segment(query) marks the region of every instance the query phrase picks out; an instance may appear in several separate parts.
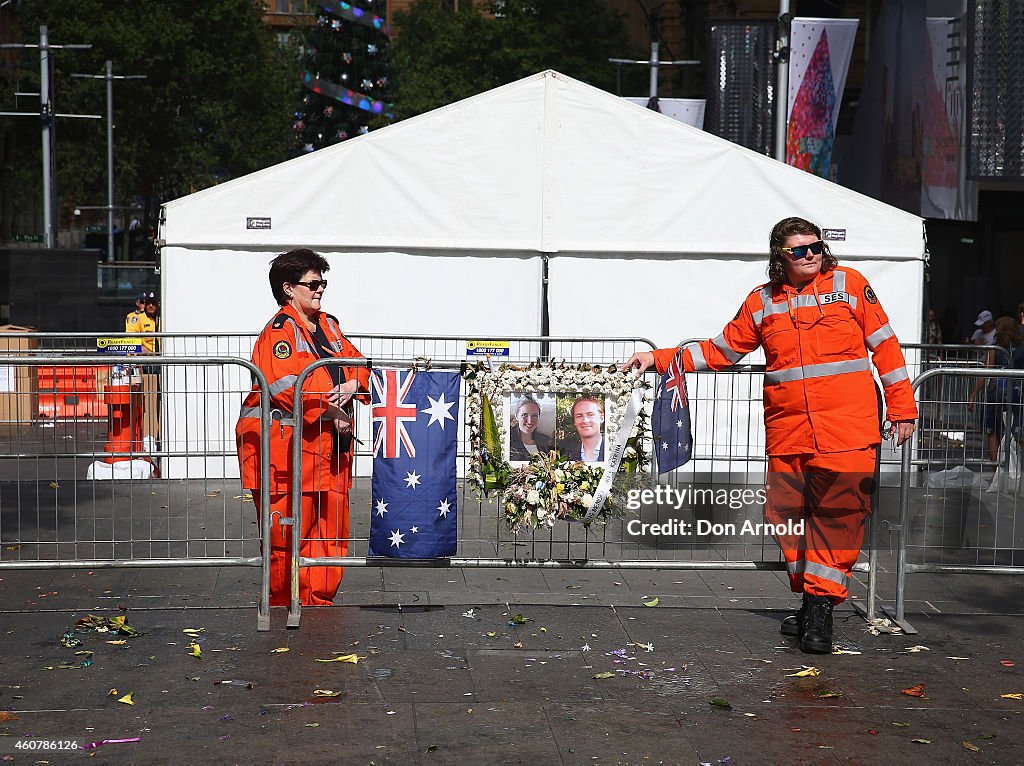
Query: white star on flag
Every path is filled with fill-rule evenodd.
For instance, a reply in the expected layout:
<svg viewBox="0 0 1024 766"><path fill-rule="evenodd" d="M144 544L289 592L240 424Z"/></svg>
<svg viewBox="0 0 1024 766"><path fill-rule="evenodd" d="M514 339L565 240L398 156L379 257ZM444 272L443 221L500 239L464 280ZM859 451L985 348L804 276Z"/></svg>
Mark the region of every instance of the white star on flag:
<svg viewBox="0 0 1024 766"><path fill-rule="evenodd" d="M376 512L379 517L381 517L388 512L387 508L387 504L382 498L376 502Z"/></svg>
<svg viewBox="0 0 1024 766"><path fill-rule="evenodd" d="M443 391L437 400L428 395L427 398L430 403L430 407L420 410L421 413L426 413L430 415L428 426L436 422L444 431L445 420L455 420L449 411L457 402L446 402Z"/></svg>
<svg viewBox="0 0 1024 766"><path fill-rule="evenodd" d="M418 533L419 529L418 530L418 526L412 526L410 531L414 534Z"/></svg>
<svg viewBox="0 0 1024 766"><path fill-rule="evenodd" d="M408 488L415 489L420 482L420 476L414 471L408 473L405 480Z"/></svg>
<svg viewBox="0 0 1024 766"><path fill-rule="evenodd" d="M444 498L438 507L439 515L445 519L450 510L450 504L448 500Z"/></svg>
<svg viewBox="0 0 1024 766"><path fill-rule="evenodd" d="M679 428L683 428L684 426L684 424L682 420L680 419L681 420L677 420L676 427Z"/></svg>
<svg viewBox="0 0 1024 766"><path fill-rule="evenodd" d="M395 530L389 538L390 541L393 547L399 547L404 541L404 535L401 534L399 530Z"/></svg>

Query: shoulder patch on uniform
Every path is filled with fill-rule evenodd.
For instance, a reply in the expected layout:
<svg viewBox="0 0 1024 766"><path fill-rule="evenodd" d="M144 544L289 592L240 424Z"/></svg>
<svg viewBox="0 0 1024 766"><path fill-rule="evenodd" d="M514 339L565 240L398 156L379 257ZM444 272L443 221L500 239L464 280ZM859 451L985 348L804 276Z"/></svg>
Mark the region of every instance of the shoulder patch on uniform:
<svg viewBox="0 0 1024 766"><path fill-rule="evenodd" d="M128 321L132 324L136 324L138 321L138 316L134 314L130 316L129 317Z"/></svg>
<svg viewBox="0 0 1024 766"><path fill-rule="evenodd" d="M283 313L276 316L272 322L272 327L275 329L281 329L289 318L290 317L286 314Z"/></svg>
<svg viewBox="0 0 1024 766"><path fill-rule="evenodd" d="M340 323L337 317L329 313L324 312L329 319L334 321L335 323L340 325Z"/></svg>
<svg viewBox="0 0 1024 766"><path fill-rule="evenodd" d="M864 290L864 296L867 301L872 304L877 304L878 300L873 290L869 285L865 285Z"/></svg>
<svg viewBox="0 0 1024 766"><path fill-rule="evenodd" d="M275 357L282 360L290 357L292 353L292 347L286 340L280 340L273 347L273 353Z"/></svg>

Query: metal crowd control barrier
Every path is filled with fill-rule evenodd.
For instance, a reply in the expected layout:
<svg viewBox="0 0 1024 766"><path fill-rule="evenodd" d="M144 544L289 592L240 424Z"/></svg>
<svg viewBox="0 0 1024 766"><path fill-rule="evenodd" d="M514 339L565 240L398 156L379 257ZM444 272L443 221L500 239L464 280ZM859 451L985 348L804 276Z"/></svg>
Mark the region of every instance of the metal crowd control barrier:
<svg viewBox="0 0 1024 766"><path fill-rule="evenodd" d="M321 566L440 567L475 568L565 568L715 570L762 570L785 571L786 565L773 539L765 536L756 543L738 542L726 534L702 541L683 538L662 543L656 535L628 535L628 518L584 529L581 524L563 523L550 530L515 534L506 529L498 501L473 499L463 483L458 512L458 555L439 559L399 559L354 555L314 558L300 555L299 518L292 521L291 604L288 616L289 628L300 624L299 572L302 567ZM738 492L763 485L765 466L762 428L752 449L745 441L751 430L749 411L762 409L760 386L763 367L744 366L722 373L696 373L698 382L689 395L694 408L695 454L688 467L662 477L664 483L697 487L701 492L723 484ZM722 510L726 516L710 517L721 524L755 511L760 522L761 510L752 499ZM344 360L324 359L312 363L301 372L294 386L300 391L312 370L329 365L352 365ZM680 508L653 508L641 522L661 523L675 517ZM304 455L297 439L293 444L292 475L300 475ZM464 468L470 454L463 421L458 458ZM368 545L368 538L353 532L348 539L349 547ZM437 369L458 369L462 363L449 360L432 364ZM294 487L292 502L293 514L301 507L300 488ZM302 397L295 397L294 422L302 420ZM698 500L681 510L684 515L708 510L694 507L704 501ZM361 522L359 510L352 513L353 528ZM460 418L464 411L465 389L460 395ZM657 477L650 476L644 486L652 485ZM723 392L730 392L731 399L725 399Z"/></svg>
<svg viewBox="0 0 1024 766"><path fill-rule="evenodd" d="M145 443L136 411L129 414L127 443L115 442L105 419L74 417L53 422L21 416L32 408L17 406L19 416L0 427L0 569L188 567L232 566L259 567L261 572L256 628L269 630L269 546L260 552L259 538L269 539L269 474L263 475L259 534L251 534L245 494L236 495L232 513L227 490L237 485L207 480L205 470L190 481L154 483L158 467L169 459L198 462L205 468L207 461L237 460L236 445L206 442L206 434L185 427L186 441L181 445L162 440L158 431ZM203 419L209 395L232 367L246 369L261 392L261 461L269 465L269 387L263 373L248 360L224 357L182 357L146 356L145 368L184 368L180 377L190 390L179 392L181 402L198 402L200 411L176 413L187 423ZM50 366L108 368L143 359L77 355L35 355L0 357L0 368L15 369ZM221 401L234 424L243 392L219 389ZM113 479L116 466L130 464L120 480L99 481L104 474ZM130 463L144 460L149 468L138 477ZM165 390L151 392L154 402L177 392ZM14 394L31 401L31 391ZM140 389L128 396L146 396Z"/></svg>
<svg viewBox="0 0 1024 766"><path fill-rule="evenodd" d="M990 425L1000 433L997 460L971 457L970 422L965 432L941 419L948 408L923 419L913 441L924 444L923 448L904 451L901 474L899 520L892 530L898 533L895 612L892 618L907 632L916 632L906 619L906 574L922 572L945 573L1024 574L1024 524L1018 523L1017 514L1022 497L1021 471L1022 441L1024 370L941 367L922 373L912 383L917 392L935 378L953 377L975 382L974 386L958 384L960 390L970 389L975 393L959 402L938 402L966 412L969 397L975 400L974 410L982 430ZM968 462L996 467L990 483L965 468ZM1006 380L1006 386L978 386L979 380ZM912 486L923 472L925 487ZM941 473L928 473L929 468L944 467ZM912 489L923 489L911 501ZM993 446L982 444L981 449Z"/></svg>

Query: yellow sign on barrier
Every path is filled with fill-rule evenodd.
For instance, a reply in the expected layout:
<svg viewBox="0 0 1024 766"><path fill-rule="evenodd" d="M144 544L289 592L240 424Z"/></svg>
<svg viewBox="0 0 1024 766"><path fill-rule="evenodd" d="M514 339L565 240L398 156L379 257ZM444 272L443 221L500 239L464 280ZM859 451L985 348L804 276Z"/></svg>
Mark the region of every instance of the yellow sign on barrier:
<svg viewBox="0 0 1024 766"><path fill-rule="evenodd" d="M121 355L142 354L142 346L139 339L128 337L116 337L104 338L100 337L96 341L97 350L101 353L115 355Z"/></svg>
<svg viewBox="0 0 1024 766"><path fill-rule="evenodd" d="M507 357L510 355L510 341L482 340L468 340L466 346L466 356L484 356Z"/></svg>

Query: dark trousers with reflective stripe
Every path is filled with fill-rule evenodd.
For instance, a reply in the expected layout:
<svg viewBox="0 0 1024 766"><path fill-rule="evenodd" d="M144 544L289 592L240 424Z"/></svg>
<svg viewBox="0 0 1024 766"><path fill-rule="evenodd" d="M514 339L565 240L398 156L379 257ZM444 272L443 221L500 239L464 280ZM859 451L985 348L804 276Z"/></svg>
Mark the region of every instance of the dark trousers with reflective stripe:
<svg viewBox="0 0 1024 766"><path fill-rule="evenodd" d="M344 491L332 490L302 494L302 524L300 546L300 554L305 557L346 556L348 549L349 525L348 492L346 487ZM278 518L291 516L290 508L291 496L287 493L272 493L270 497L271 537L270 605L275 606L290 605L290 572L291 552L290 537L285 531L291 527L283 527L278 522ZM302 567L299 572L300 603L307 606L332 604L341 583L344 567ZM260 491L251 490L256 508L260 509Z"/></svg>
<svg viewBox="0 0 1024 766"><path fill-rule="evenodd" d="M794 592L831 597L835 604L847 599L850 574L860 552L863 541L865 520L871 509L877 483L877 447L853 451L769 457L765 521L782 528L775 537L785 557L791 588Z"/></svg>

